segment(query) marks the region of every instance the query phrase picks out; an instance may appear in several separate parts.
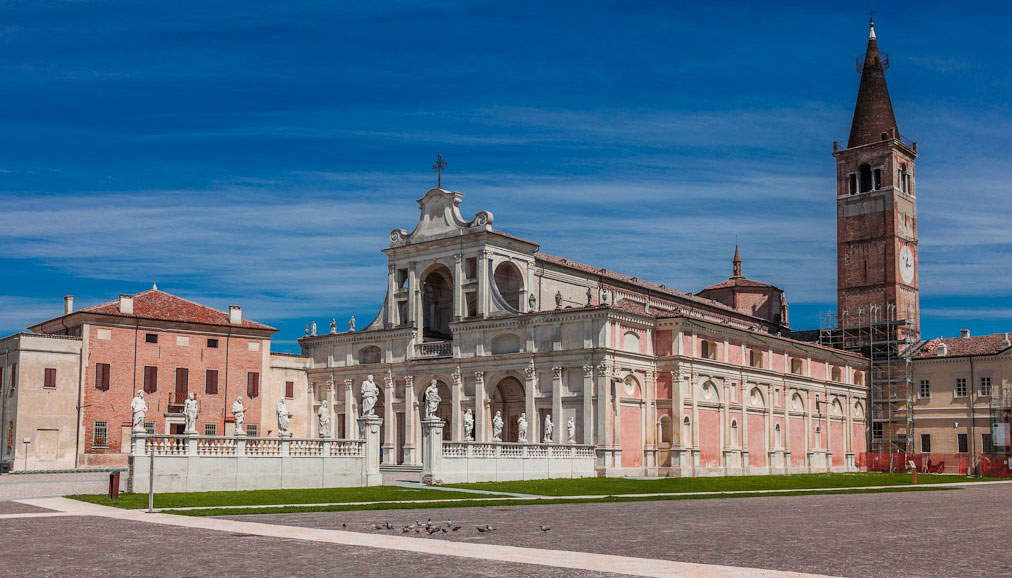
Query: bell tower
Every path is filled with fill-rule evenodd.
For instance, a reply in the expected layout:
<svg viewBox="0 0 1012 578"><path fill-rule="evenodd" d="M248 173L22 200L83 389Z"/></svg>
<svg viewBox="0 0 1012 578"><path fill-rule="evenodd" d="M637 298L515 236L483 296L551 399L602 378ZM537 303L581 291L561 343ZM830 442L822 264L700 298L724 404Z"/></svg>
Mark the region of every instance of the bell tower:
<svg viewBox="0 0 1012 578"><path fill-rule="evenodd" d="M893 111L885 77L888 59L879 53L874 23L870 20L868 41L848 144L843 150L834 142L834 156L837 162L837 189L838 327L842 329L858 327L873 322L894 320L907 322L896 337L917 339L919 335L918 231L916 205L915 163L917 155L916 143L908 144L902 140Z"/></svg>

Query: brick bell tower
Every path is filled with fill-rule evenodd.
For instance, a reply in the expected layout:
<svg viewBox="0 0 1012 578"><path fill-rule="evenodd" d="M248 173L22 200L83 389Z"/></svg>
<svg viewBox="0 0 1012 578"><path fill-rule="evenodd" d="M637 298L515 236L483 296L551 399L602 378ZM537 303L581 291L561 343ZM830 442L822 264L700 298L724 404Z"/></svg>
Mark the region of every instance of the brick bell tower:
<svg viewBox="0 0 1012 578"><path fill-rule="evenodd" d="M900 320L910 322L900 328L896 337L915 339L919 337L918 231L917 226L915 171L916 143L909 145L901 139L884 76L889 61L879 54L874 24L870 20L868 42L847 148L841 149L834 143L834 156L837 162L837 187L838 327L844 329L862 326L874 321Z"/></svg>

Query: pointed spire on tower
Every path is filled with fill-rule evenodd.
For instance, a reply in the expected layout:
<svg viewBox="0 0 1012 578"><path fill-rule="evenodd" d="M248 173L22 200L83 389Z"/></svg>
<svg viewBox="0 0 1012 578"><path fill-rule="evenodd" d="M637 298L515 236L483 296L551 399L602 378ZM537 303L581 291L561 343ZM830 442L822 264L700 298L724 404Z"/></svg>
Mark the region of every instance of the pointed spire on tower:
<svg viewBox="0 0 1012 578"><path fill-rule="evenodd" d="M874 20L870 18L867 49L861 73L861 79L848 144L848 148L869 144L883 140L883 135L888 139L900 137L898 127L893 111L884 72L887 65L879 53Z"/></svg>
<svg viewBox="0 0 1012 578"><path fill-rule="evenodd" d="M742 262L739 249L739 245L736 243L732 264L732 278L742 278Z"/></svg>

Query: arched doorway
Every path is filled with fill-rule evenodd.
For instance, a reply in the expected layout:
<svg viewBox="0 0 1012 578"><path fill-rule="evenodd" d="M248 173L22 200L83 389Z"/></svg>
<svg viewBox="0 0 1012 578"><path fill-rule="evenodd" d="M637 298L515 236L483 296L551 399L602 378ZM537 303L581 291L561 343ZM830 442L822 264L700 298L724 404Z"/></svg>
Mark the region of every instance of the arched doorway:
<svg viewBox="0 0 1012 578"><path fill-rule="evenodd" d="M453 302L453 278L449 270L443 266L439 266L427 272L422 282L422 312L423 338L427 340L443 340L452 338L448 324L452 321Z"/></svg>
<svg viewBox="0 0 1012 578"><path fill-rule="evenodd" d="M524 385L516 378L511 376L501 379L490 396L490 405L489 424L496 411L501 411L503 422L503 431L502 442L517 442L519 437L519 428L516 420L525 410L525 398ZM529 440L532 432L530 428L528 432ZM489 430L489 439L491 439L491 430ZM531 416L528 416L528 421L531 422Z"/></svg>

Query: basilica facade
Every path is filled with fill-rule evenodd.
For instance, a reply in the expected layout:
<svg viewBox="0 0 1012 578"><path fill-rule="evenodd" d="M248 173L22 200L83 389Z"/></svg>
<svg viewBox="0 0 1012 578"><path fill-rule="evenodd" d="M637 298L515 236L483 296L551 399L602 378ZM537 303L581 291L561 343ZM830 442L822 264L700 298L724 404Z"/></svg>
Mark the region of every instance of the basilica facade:
<svg viewBox="0 0 1012 578"><path fill-rule="evenodd" d="M518 418L524 414L533 442L589 444L596 447L599 475L692 475L846 470L854 468L854 456L865 449L866 359L858 355L782 336L788 332L787 301L777 287L746 278L736 249L731 278L695 294L541 252L538 244L497 230L491 211L479 211L470 220L461 214L462 194L436 187L419 198L420 219L412 230L394 229L390 235L386 297L377 317L360 331L307 335L299 341L309 364L308 375L314 412L326 404L338 420L337 437L354 437L362 382L370 377L382 384L379 402L384 465L420 465L421 392L434 381L442 398L436 414L445 422L446 440L466 441L463 415L473 413L475 442L492 442L492 420L497 413L503 418L502 442L519 442Z"/></svg>

